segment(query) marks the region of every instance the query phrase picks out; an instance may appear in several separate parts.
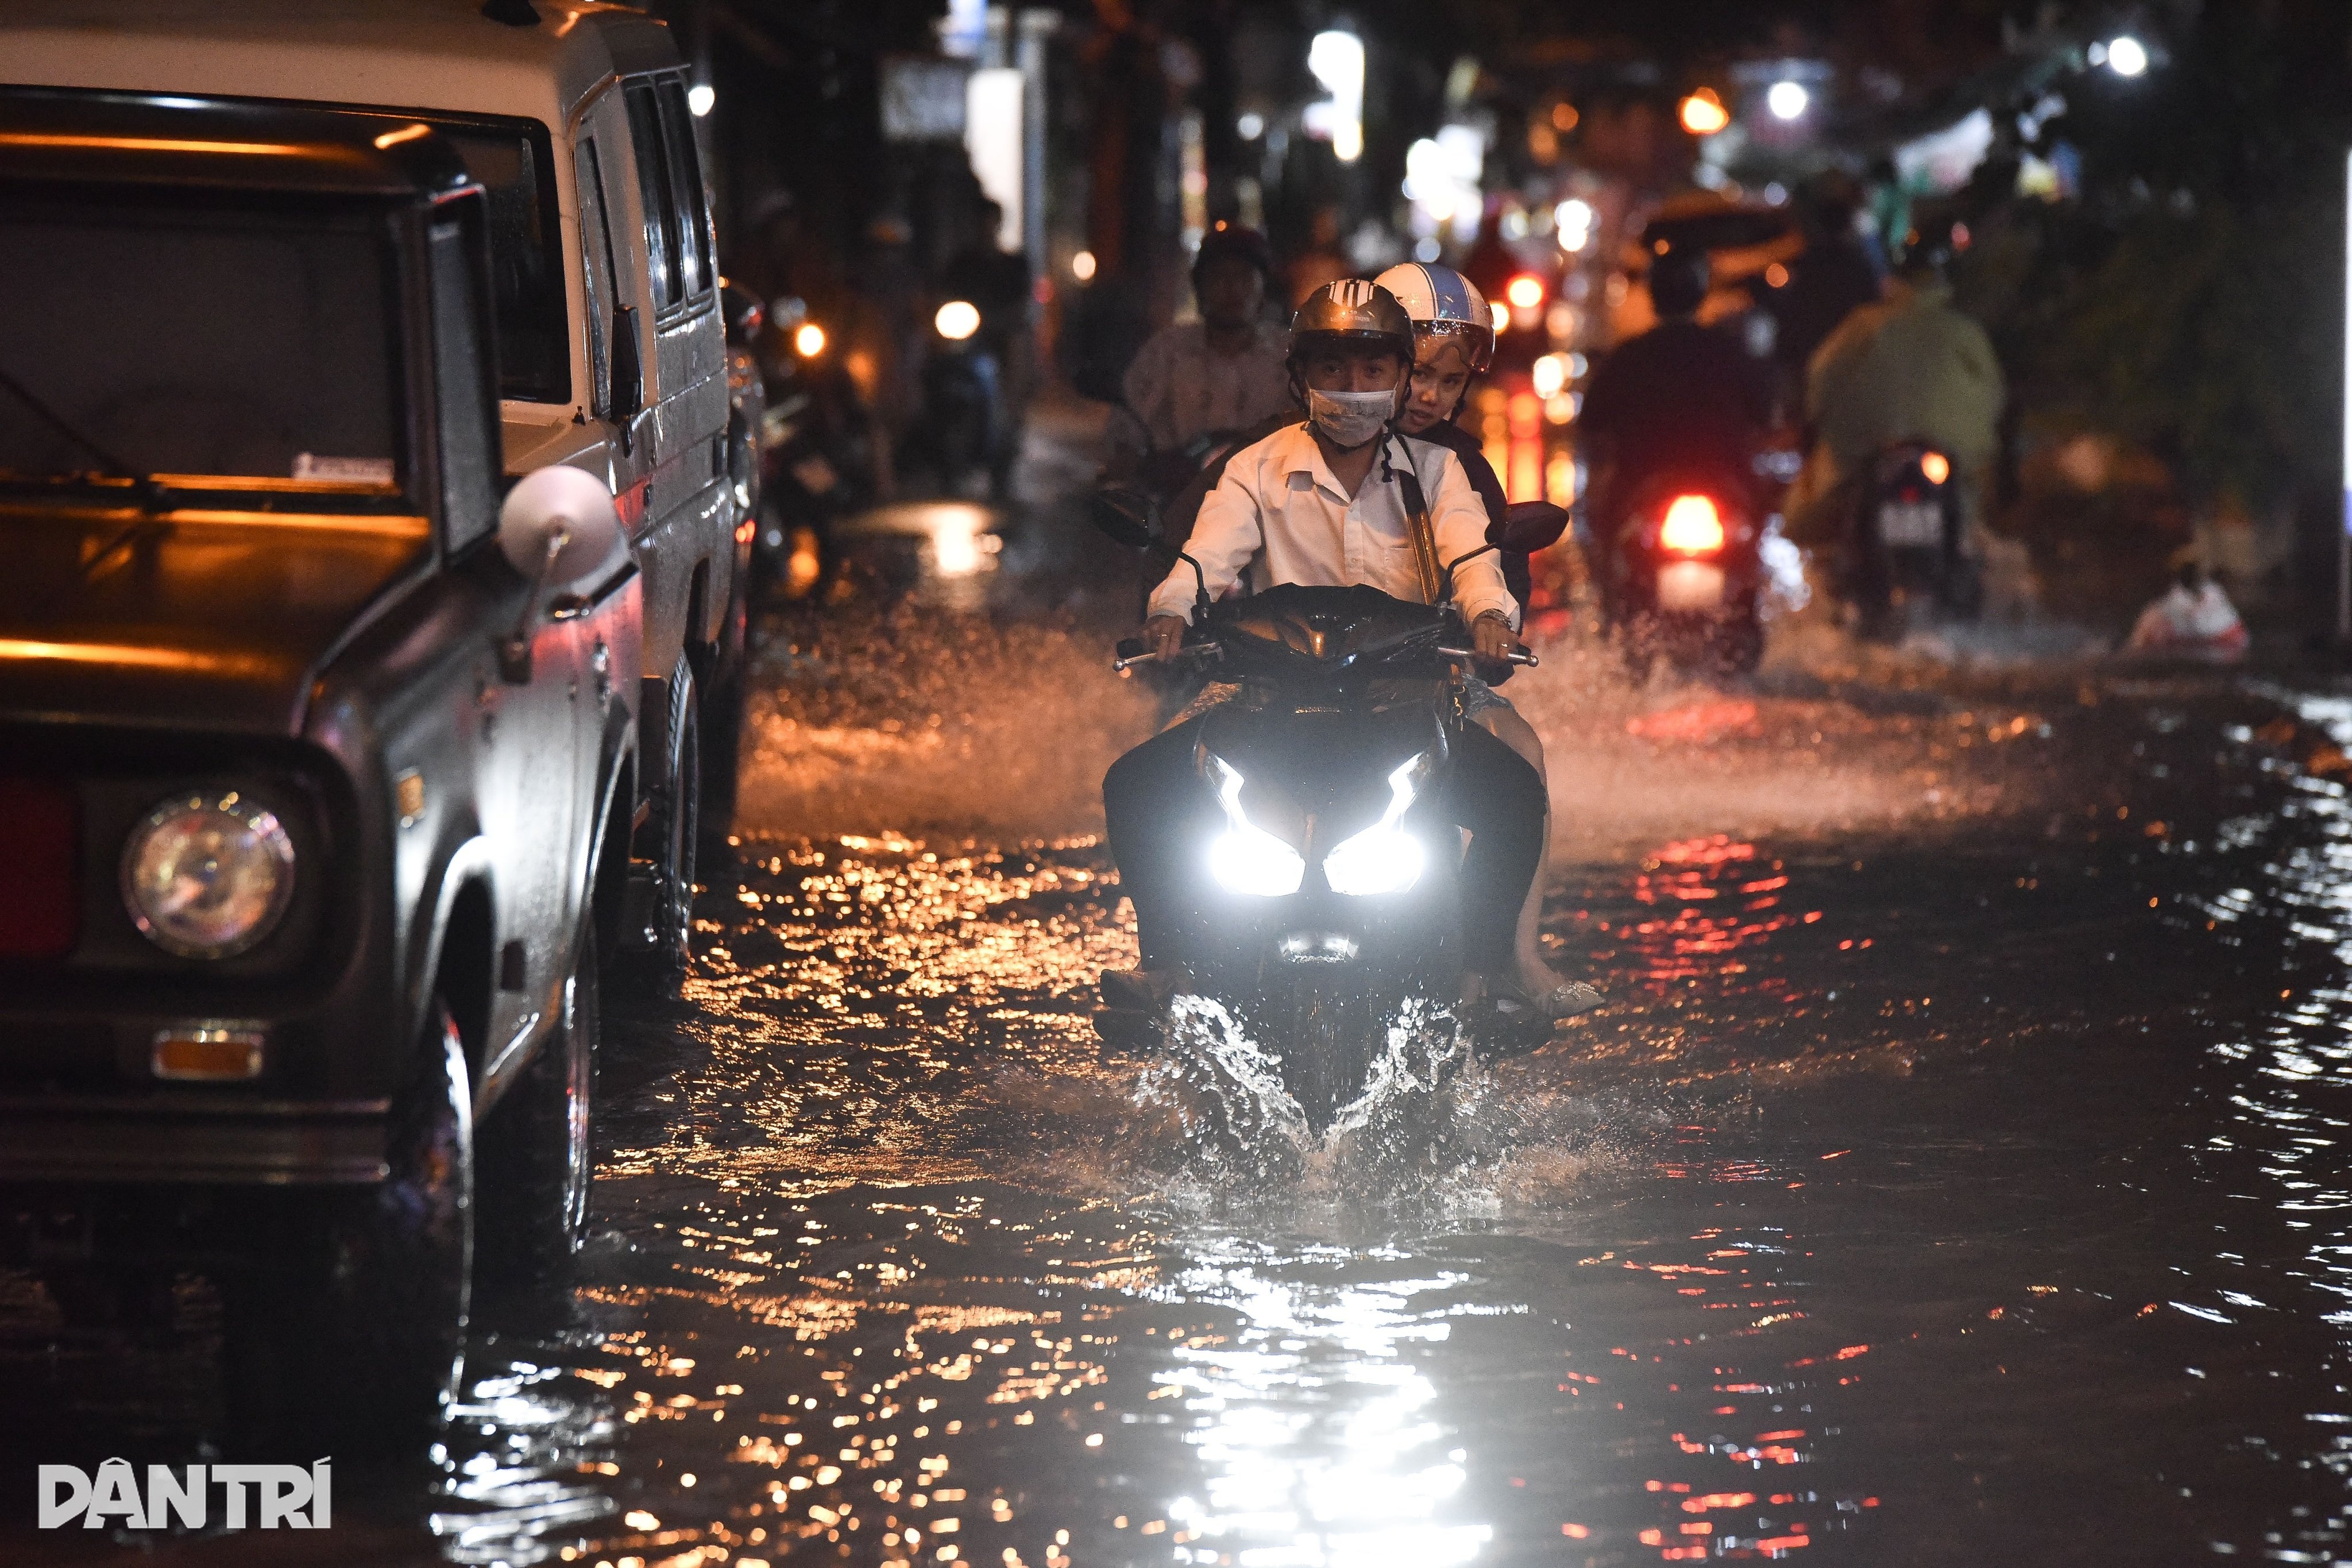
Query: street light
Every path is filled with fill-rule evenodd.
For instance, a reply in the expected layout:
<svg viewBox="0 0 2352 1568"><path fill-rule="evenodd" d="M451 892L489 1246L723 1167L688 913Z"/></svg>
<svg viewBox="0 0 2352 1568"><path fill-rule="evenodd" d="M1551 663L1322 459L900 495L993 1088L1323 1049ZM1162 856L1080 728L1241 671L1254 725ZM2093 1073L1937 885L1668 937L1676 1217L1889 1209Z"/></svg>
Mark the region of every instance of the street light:
<svg viewBox="0 0 2352 1568"><path fill-rule="evenodd" d="M715 90L711 85L706 82L696 82L688 89L687 100L689 112L697 118L708 116L715 105Z"/></svg>
<svg viewBox="0 0 2352 1568"><path fill-rule="evenodd" d="M2103 64L2126 79L2140 77L2150 65L2150 55L2145 44L2130 35L2122 35L2110 41L2092 43L2085 52L2088 62L2093 68Z"/></svg>
<svg viewBox="0 0 2352 1568"><path fill-rule="evenodd" d="M1784 121L1793 121L1802 117L1810 104L1810 93L1802 84L1794 80L1785 79L1772 85L1767 94L1767 107L1774 117Z"/></svg>

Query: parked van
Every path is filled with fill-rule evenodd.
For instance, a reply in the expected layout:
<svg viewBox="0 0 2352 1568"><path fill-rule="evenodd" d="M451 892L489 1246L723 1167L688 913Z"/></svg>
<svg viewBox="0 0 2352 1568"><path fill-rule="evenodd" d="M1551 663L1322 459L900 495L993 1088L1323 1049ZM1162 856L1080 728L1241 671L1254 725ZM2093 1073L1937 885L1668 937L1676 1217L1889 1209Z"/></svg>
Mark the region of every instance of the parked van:
<svg viewBox="0 0 2352 1568"><path fill-rule="evenodd" d="M473 1279L557 1283L579 1246L590 1174L600 925L609 924L634 752L642 581L603 482L558 464L502 490L489 320L491 205L443 138L390 134L339 113L191 98L0 87L0 277L41 279L39 308L0 311L0 1265L37 1268L68 1311L145 1310L192 1268L221 1294L228 1397L257 1427L346 1412L369 1432L430 1425L454 1399Z"/></svg>
<svg viewBox="0 0 2352 1568"><path fill-rule="evenodd" d="M686 964L705 752L731 759L741 700L745 579L751 531L728 472L729 367L710 218L685 66L667 27L637 11L580 0L256 0L194 5L159 0L15 0L0 11L0 75L14 84L169 94L338 110L367 121L383 139L434 132L451 144L488 195L504 461L509 478L554 463L579 467L609 484L644 577L644 689L626 910L609 937L665 984L675 984Z"/></svg>

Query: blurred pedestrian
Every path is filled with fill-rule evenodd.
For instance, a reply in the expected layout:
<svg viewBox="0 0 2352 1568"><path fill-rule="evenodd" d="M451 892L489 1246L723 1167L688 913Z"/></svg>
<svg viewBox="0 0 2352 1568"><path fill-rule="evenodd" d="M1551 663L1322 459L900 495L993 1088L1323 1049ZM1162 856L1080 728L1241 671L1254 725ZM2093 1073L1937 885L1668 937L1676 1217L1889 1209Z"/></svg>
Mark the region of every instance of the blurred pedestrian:
<svg viewBox="0 0 2352 1568"><path fill-rule="evenodd" d="M1340 247L1340 216L1337 206L1319 206L1312 216L1309 246L1293 257L1287 267L1288 297L1283 302L1286 307L1301 305L1328 283L1355 275L1356 268Z"/></svg>
<svg viewBox="0 0 2352 1568"><path fill-rule="evenodd" d="M1818 183L1800 198L1799 221L1806 248L1786 264L1786 282L1763 293L1758 304L1775 320L1774 354L1791 386L1801 386L1813 353L1854 310L1882 299L1885 279L1858 233L1856 204L1846 182Z"/></svg>
<svg viewBox="0 0 2352 1568"><path fill-rule="evenodd" d="M1238 433L1293 410L1285 331L1267 318L1266 304L1275 272L1270 248L1259 231L1222 221L1203 237L1192 269L1199 320L1169 325L1146 342L1123 378L1124 404L1112 416L1107 472L1111 479L1140 479L1157 489L1172 490L1183 485L1203 460L1195 449L1204 437Z"/></svg>
<svg viewBox="0 0 2352 1568"><path fill-rule="evenodd" d="M2220 585L2193 559L2180 566L2176 582L2166 594L2147 606L2135 626L2126 646L2131 652L2189 658L2213 663L2234 663L2243 658L2251 638L2239 614Z"/></svg>

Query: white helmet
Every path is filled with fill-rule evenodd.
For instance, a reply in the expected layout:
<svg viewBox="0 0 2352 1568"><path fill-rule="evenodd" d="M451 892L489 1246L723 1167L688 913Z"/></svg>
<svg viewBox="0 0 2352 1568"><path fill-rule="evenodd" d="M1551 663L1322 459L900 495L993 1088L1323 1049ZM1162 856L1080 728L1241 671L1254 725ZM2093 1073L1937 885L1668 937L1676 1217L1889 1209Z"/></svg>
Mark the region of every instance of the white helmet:
<svg viewBox="0 0 2352 1568"><path fill-rule="evenodd" d="M1375 282L1395 297L1412 319L1416 338L1444 334L1463 339L1474 374L1484 372L1491 362L1495 345L1494 318L1481 292L1466 278L1448 267L1409 261L1381 273Z"/></svg>

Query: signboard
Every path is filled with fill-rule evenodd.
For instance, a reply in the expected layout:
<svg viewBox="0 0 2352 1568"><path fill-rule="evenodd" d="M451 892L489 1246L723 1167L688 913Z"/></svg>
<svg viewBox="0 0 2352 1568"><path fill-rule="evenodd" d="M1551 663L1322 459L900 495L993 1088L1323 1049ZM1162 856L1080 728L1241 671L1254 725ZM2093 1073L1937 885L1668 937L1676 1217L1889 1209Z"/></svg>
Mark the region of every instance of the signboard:
<svg viewBox="0 0 2352 1568"><path fill-rule="evenodd" d="M882 129L886 141L904 142L962 140L965 134L967 82L971 68L964 61L929 57L908 56L887 58L881 63L880 100Z"/></svg>

